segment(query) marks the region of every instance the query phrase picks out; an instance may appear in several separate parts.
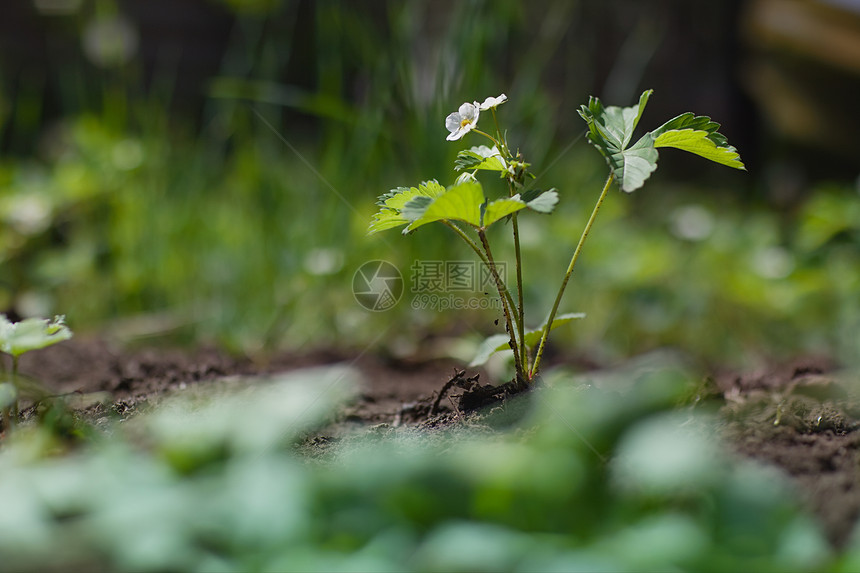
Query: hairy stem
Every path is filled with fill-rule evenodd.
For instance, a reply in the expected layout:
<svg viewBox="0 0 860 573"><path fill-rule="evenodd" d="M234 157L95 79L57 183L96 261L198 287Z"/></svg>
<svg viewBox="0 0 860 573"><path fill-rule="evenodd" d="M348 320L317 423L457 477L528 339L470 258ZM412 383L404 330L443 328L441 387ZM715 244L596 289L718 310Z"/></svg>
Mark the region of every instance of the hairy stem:
<svg viewBox="0 0 860 573"><path fill-rule="evenodd" d="M613 180L612 174L610 174L597 201L584 229L570 262L554 303L543 329L542 334L534 362L529 373L529 379L533 379L538 370L551 327L567 285L586 239L589 233Z"/></svg>
<svg viewBox="0 0 860 573"><path fill-rule="evenodd" d="M480 130L476 128L473 128L472 131L489 139L493 142L495 146L499 146L499 144L498 140L489 134Z"/></svg>
<svg viewBox="0 0 860 573"><path fill-rule="evenodd" d="M512 228L515 250L516 277L518 296L518 303L517 307L518 315L518 336L520 344L519 351L524 369L528 369L528 356L526 350L526 345L524 335L524 300L522 270L522 262L517 213L512 213Z"/></svg>
<svg viewBox="0 0 860 573"><path fill-rule="evenodd" d="M443 219L441 222L450 228L468 244L472 249L481 259L484 263L488 263L488 259L477 243L470 238L463 230L453 223L448 220Z"/></svg>
<svg viewBox="0 0 860 573"><path fill-rule="evenodd" d="M510 337L510 344L514 357L517 380L518 385L525 380L525 372L519 350L516 333L513 326L512 317L517 316L517 308L514 306L509 308L509 304L503 304L504 311L506 322L506 327ZM498 272L486 235L483 229L479 229L478 233L489 263L489 267L496 284L498 291L504 302L512 299Z"/></svg>
<svg viewBox="0 0 860 573"><path fill-rule="evenodd" d="M17 375L18 369L18 356L14 355L12 357L12 366L11 375L12 383L15 389L16 395L7 413L7 426L10 430L17 425L18 409L18 401L17 397L18 385Z"/></svg>
<svg viewBox="0 0 860 573"><path fill-rule="evenodd" d="M495 108L491 108L493 118L496 129L496 132L498 140L498 144L501 150L506 157L506 160L512 158L511 154L507 147L507 143L506 143L501 131L499 124L497 120Z"/></svg>
<svg viewBox="0 0 860 573"><path fill-rule="evenodd" d="M10 406L4 406L0 412L2 416L4 427L7 431L10 425L9 421L11 416L10 414L11 408ZM6 381L6 363L4 357L0 356L0 372L4 375L0 380Z"/></svg>

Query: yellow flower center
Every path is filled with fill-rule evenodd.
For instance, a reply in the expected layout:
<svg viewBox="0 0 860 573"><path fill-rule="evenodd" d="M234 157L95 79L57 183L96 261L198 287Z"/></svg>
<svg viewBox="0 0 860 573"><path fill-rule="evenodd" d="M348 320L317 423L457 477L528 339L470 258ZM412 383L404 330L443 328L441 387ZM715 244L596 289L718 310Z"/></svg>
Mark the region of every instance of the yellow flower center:
<svg viewBox="0 0 860 573"><path fill-rule="evenodd" d="M472 122L472 120L467 118L465 118L461 120L460 126L461 128L471 124Z"/></svg>

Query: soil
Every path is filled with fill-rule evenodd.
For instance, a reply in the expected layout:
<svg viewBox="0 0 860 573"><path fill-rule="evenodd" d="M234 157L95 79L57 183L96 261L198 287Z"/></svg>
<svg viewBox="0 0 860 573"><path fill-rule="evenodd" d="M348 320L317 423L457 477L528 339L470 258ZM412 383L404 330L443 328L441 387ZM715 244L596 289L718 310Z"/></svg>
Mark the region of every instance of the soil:
<svg viewBox="0 0 860 573"><path fill-rule="evenodd" d="M210 388L216 393L225 389L216 382L289 371L321 365L348 364L358 370L365 385L360 388L357 400L342 412L338 420L365 425L391 423L396 417L417 422L417 416L428 417L432 399L457 370L455 362L446 360L416 361L383 357L367 353L356 355L345 351L315 350L297 354L285 353L260 361L234 356L211 347L188 351L158 348L126 350L99 339L76 338L20 357L19 374L42 388L21 403L24 418L32 416L37 406L36 400L46 395L79 398L76 402L88 410L100 401L103 408L125 417L156 404L168 395ZM446 399L434 414L451 410ZM420 414L412 414L413 409L419 410Z"/></svg>
<svg viewBox="0 0 860 573"><path fill-rule="evenodd" d="M411 424L427 429L459 423L468 410L504 396L496 389L480 383L487 376L479 371L465 373L453 360L417 361L326 350L276 356L263 363L229 355L209 347L190 352L168 349L123 350L101 340L77 338L21 358L19 372L43 385L42 395L62 395L80 398L74 407L89 419L132 416L173 394L194 390L219 392L219 381L329 364L347 363L359 370L365 382L355 401L340 411L333 424L309 439L308 447L324 446L346 434ZM852 381L828 372L831 366L821 361L808 361L751 375L722 375L705 381L695 399L718 404L724 437L737 453L779 467L795 481L804 503L816 514L833 545L844 547L860 515L860 404L860 395ZM35 416L40 402L35 398L22 401L24 419Z"/></svg>
<svg viewBox="0 0 860 573"><path fill-rule="evenodd" d="M836 547L845 547L860 516L860 431L860 395L855 377L831 372L821 363L778 368L763 374L737 377L726 377L714 383L715 390L724 402L720 412L725 423L724 433L737 452L783 469L797 483L799 493L807 507L817 516L827 536Z"/></svg>

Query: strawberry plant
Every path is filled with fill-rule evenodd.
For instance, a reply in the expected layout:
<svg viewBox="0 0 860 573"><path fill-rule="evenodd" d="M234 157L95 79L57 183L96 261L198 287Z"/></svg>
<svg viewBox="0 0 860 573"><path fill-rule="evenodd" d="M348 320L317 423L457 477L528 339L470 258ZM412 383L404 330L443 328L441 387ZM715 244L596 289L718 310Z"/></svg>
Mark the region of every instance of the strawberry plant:
<svg viewBox="0 0 860 573"><path fill-rule="evenodd" d="M711 161L737 169L745 169L737 151L718 130L720 125L706 116L683 113L630 143L653 90L647 90L641 96L637 105L629 107L604 106L599 98L593 97L578 110L588 129L588 140L604 156L609 168L609 173L564 274L551 309L540 328L526 329L523 299L523 264L520 243L518 217L526 210L542 214L551 214L559 200L559 191L533 189L527 184L533 176L519 149L513 151L498 121L496 108L507 101L507 96L489 97L483 103L465 102L445 119L449 142L459 140L471 132L486 138L493 146L476 146L458 153L454 168L461 173L453 185L445 187L434 180L424 182L416 187L397 187L378 199L379 210L370 223L369 234L406 225L403 234L412 233L425 224L436 222L445 225L469 246L489 269L502 303L506 333L489 337L482 345L472 365L479 365L494 353L509 348L513 354L517 386L524 388L536 378L551 329L585 316L581 313L559 314L560 304L584 244L613 182L627 194L639 189L656 169L660 148L670 147L693 153ZM516 287L513 293L501 275L486 232L488 227L500 221L510 221L515 260ZM508 195L498 198L487 197L477 175L486 171L496 173L507 183ZM482 112L490 112L493 120L493 134L477 128Z"/></svg>
<svg viewBox="0 0 860 573"><path fill-rule="evenodd" d="M12 356L12 365L10 374L2 376L7 380L0 381L0 402L7 429L13 427L17 421L18 411L18 397L20 390L18 371L18 365L19 357L29 351L43 348L71 338L73 333L65 324L63 316L57 316L52 320L32 318L13 323L4 315L0 314L0 351Z"/></svg>

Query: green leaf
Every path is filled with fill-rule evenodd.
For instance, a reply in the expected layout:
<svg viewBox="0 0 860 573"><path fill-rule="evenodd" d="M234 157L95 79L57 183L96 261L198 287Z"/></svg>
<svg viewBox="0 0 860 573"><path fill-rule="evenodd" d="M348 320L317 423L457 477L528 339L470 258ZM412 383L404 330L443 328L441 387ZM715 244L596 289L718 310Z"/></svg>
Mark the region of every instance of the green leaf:
<svg viewBox="0 0 860 573"><path fill-rule="evenodd" d="M486 228L500 219L526 208L543 213L551 213L558 201L558 193L554 190L545 191L531 190L521 195L517 194L512 197L504 198L493 201L486 206L482 219L482 227Z"/></svg>
<svg viewBox="0 0 860 573"><path fill-rule="evenodd" d="M653 90L646 90L640 97L638 105L630 107L624 108L613 106L605 107L605 115L607 120L605 123L605 129L612 134L616 141L621 142L619 147L625 148L629 143L647 104L648 100L653 92Z"/></svg>
<svg viewBox="0 0 860 573"><path fill-rule="evenodd" d="M379 197L377 203L382 208L374 215L368 230L368 234L373 234L377 232L406 224L418 217L408 218L402 212L404 206L417 197L423 197L432 199L444 193L446 189L435 180L422 182L417 188L398 187Z"/></svg>
<svg viewBox="0 0 860 573"><path fill-rule="evenodd" d="M378 203L382 207L374 216L368 230L368 235L405 224L409 224L403 233L408 233L425 224L439 220L459 220L479 228L481 221L482 207L485 201L481 185L475 181L460 182L446 189L433 180L422 183L418 188L400 187L380 197Z"/></svg>
<svg viewBox="0 0 860 573"><path fill-rule="evenodd" d="M426 199L420 198L414 199L404 206L402 214L412 216L420 211L422 216L415 218L403 233L410 232L425 224L440 220L458 220L479 228L481 224L481 207L485 201L481 185L477 182L470 181L457 184L451 187L444 193L427 203Z"/></svg>
<svg viewBox="0 0 860 573"><path fill-rule="evenodd" d="M696 116L691 112L686 112L668 121L658 128L651 132L656 141L663 133L672 130L691 129L705 131L709 133L709 137L713 137L715 143L726 144L727 142L726 138L717 132L721 124L712 121L709 116Z"/></svg>
<svg viewBox="0 0 860 573"><path fill-rule="evenodd" d="M625 192L631 192L641 187L656 168L659 155L657 147L673 147L693 153L715 162L738 169L745 169L736 149L728 144L726 137L716 131L720 126L708 117L685 113L667 122L662 126L639 139L632 147L627 147L652 92L648 90L642 94L638 105L626 108L604 107L598 98L590 98L587 106L581 106L579 113L588 125L590 142L604 155L615 179Z"/></svg>
<svg viewBox="0 0 860 573"><path fill-rule="evenodd" d="M475 357L469 365L469 367L474 367L482 365L486 363L490 356L501 351L510 350L510 336L503 334L497 334L486 338L479 347ZM527 347L531 348L538 344L543 333L544 325L538 328L529 330L524 333L525 342ZM567 313L558 316L554 319L550 331L571 321L584 318L586 315L583 313Z"/></svg>
<svg viewBox="0 0 860 573"><path fill-rule="evenodd" d="M589 126L589 138L595 146L609 148L617 151L626 148L642 115L653 90L646 90L640 97L639 103L635 106L624 108L614 106L604 107L600 99L595 97L590 97L587 106L581 106L579 113Z"/></svg>
<svg viewBox="0 0 860 573"><path fill-rule="evenodd" d="M424 215L428 207L433 203L435 199L425 196L419 196L414 198L404 205L401 211L401 216L409 221L415 221Z"/></svg>
<svg viewBox="0 0 860 573"><path fill-rule="evenodd" d="M10 354L17 357L31 350L43 348L68 339L72 337L72 333L64 323L64 317L58 316L52 320L32 318L15 323L10 322L5 315L0 315L0 351Z"/></svg>
<svg viewBox="0 0 860 573"><path fill-rule="evenodd" d="M527 207L526 203L520 199L517 194L513 197L505 198L496 200L488 204L485 210L482 221L482 227L486 228L498 220L511 214Z"/></svg>
<svg viewBox="0 0 860 573"><path fill-rule="evenodd" d="M627 148L653 90L646 90L640 97L638 105L625 108L611 106L605 108L599 98L591 97L587 106L582 106L578 113L586 121L589 131L588 139L605 157L615 179L625 192L631 192L639 188L655 169L658 156L651 137L647 134L631 147Z"/></svg>
<svg viewBox="0 0 860 573"><path fill-rule="evenodd" d="M550 330L551 331L559 327L572 321L585 318L585 313L566 313L561 315L557 315L553 321ZM545 325L543 325L536 329L530 330L525 333L525 338L526 346L530 348L538 344L542 335Z"/></svg>
<svg viewBox="0 0 860 573"><path fill-rule="evenodd" d="M367 234L370 235L385 230L406 224L410 221L401 216L398 210L383 208L373 216L371 223L368 228Z"/></svg>
<svg viewBox="0 0 860 573"><path fill-rule="evenodd" d="M688 112L669 121L659 128L651 132L655 148L664 147L672 147L690 152L720 164L737 169L746 170L736 149L729 144L725 136L717 132L721 124L712 121L708 116L696 116L692 113Z"/></svg>
<svg viewBox="0 0 860 573"><path fill-rule="evenodd" d="M384 207L398 210L415 197L420 196L424 196L434 198L447 190L435 180L430 180L421 183L418 187L398 187L379 197L377 204Z"/></svg>
<svg viewBox="0 0 860 573"><path fill-rule="evenodd" d="M642 93L639 100L637 112L634 119L629 131L631 135L637 126L639 122L650 97L654 91L649 89Z"/></svg>
<svg viewBox="0 0 860 573"><path fill-rule="evenodd" d="M659 155L653 144L653 140L650 134L646 134L630 148L612 155L608 161L613 170L616 180L624 191L629 193L636 190L644 185L644 183L657 168L657 162Z"/></svg>
<svg viewBox="0 0 860 573"><path fill-rule="evenodd" d="M543 191L536 189L525 191L521 196L522 200L526 202L528 208L537 212L547 214L552 212L559 200L558 193L554 188L547 191Z"/></svg>
<svg viewBox="0 0 860 573"><path fill-rule="evenodd" d="M475 169L508 172L508 166L497 147L490 148L486 146L477 146L470 149L459 152L455 164L455 169L459 171Z"/></svg>
<svg viewBox="0 0 860 573"><path fill-rule="evenodd" d="M459 171L470 170L475 168L482 163L484 159L473 152L468 150L464 150L459 152L455 162L455 170Z"/></svg>
<svg viewBox="0 0 860 573"><path fill-rule="evenodd" d="M511 338L505 334L496 334L485 339L479 347L473 360L470 362L469 367L473 367L480 366L486 363L490 357L497 352L504 350L510 350L509 342Z"/></svg>

